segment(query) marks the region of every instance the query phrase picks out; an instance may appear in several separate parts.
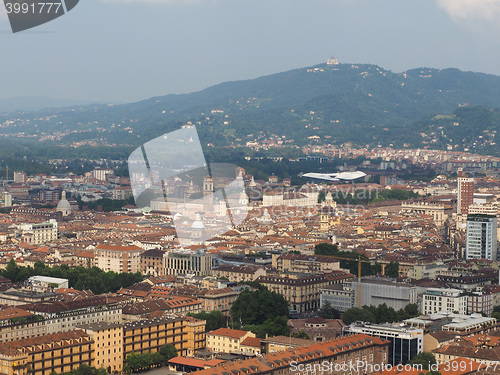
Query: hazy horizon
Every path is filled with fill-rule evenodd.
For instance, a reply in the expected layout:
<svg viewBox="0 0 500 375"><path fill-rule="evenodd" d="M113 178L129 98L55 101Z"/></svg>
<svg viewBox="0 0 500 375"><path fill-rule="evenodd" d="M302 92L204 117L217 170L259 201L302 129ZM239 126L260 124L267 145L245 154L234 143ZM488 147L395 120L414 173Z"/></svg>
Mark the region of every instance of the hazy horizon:
<svg viewBox="0 0 500 375"><path fill-rule="evenodd" d="M266 0L232 2L228 0L85 0L69 13L51 22L28 31L12 34L3 6L0 6L0 38L5 58L0 62L4 74L0 91L0 99L34 96L104 102L134 102L157 96L195 92L223 82L249 79L322 63L332 56L338 58L339 62L376 64L387 70L401 72L418 67L449 68L500 75L500 0L422 0L418 2L407 0Z"/></svg>

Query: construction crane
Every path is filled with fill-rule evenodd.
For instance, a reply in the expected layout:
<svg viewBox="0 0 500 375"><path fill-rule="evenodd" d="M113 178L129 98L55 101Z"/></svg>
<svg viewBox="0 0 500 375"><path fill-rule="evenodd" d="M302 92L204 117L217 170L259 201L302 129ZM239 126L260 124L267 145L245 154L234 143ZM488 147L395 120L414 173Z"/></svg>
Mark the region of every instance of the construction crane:
<svg viewBox="0 0 500 375"><path fill-rule="evenodd" d="M351 261L357 261L358 263L358 283L357 287L358 291L357 292L358 300L357 307L361 309L361 264L363 263L367 263L371 264L371 261L365 260L361 260L361 255L358 255L358 259L357 260L353 258L347 258L330 255L326 255L329 257L340 260Z"/></svg>

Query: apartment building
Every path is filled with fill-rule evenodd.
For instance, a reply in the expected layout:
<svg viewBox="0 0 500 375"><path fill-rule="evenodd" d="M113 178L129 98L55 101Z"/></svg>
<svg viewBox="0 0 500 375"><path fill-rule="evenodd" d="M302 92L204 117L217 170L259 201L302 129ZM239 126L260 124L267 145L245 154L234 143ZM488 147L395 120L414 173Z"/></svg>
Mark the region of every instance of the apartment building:
<svg viewBox="0 0 500 375"><path fill-rule="evenodd" d="M93 342L91 337L81 330L68 331L70 332L59 333L28 339L14 341L0 344L0 356L7 358L2 364L6 371L5 374L21 375L50 375L53 371L59 374L72 372L83 364L91 366L93 358Z"/></svg>
<svg viewBox="0 0 500 375"><path fill-rule="evenodd" d="M54 219L50 219L49 221L40 223L30 223L20 224L18 227L18 233L23 241L31 245L41 244L53 241L58 238L58 222Z"/></svg>
<svg viewBox="0 0 500 375"><path fill-rule="evenodd" d="M170 252L165 254L163 259L164 275L191 274L198 276L202 276L211 275L212 271L212 255L204 252L190 253Z"/></svg>
<svg viewBox="0 0 500 375"><path fill-rule="evenodd" d="M30 304L19 306L24 310L38 317L29 319L24 322L8 322L0 325L0 341L4 342L38 337L46 335L74 330L83 325L95 323L120 323L122 320L122 307L116 300L110 299L103 296L95 296L88 299L62 303L60 302L47 302Z"/></svg>
<svg viewBox="0 0 500 375"><path fill-rule="evenodd" d="M129 186L121 186L119 187L115 187L112 191L112 199L117 200L126 200L134 196L131 187Z"/></svg>
<svg viewBox="0 0 500 375"><path fill-rule="evenodd" d="M497 217L492 215L486 215L477 214L473 215L468 215L466 225L466 259L478 259L497 260Z"/></svg>
<svg viewBox="0 0 500 375"><path fill-rule="evenodd" d="M266 275L266 271L264 267L252 266L223 265L213 269L212 275L220 278L222 277L226 278L229 282L240 282L253 281L257 279L258 277Z"/></svg>
<svg viewBox="0 0 500 375"><path fill-rule="evenodd" d="M340 261L330 257L314 255L294 254L285 254L272 254L272 264L274 268L281 272L313 273L327 273L340 270Z"/></svg>
<svg viewBox="0 0 500 375"><path fill-rule="evenodd" d="M157 352L162 345L171 344L175 346L180 356L187 356L188 348L188 343L187 320L180 318L175 318L171 319L165 318L155 318L127 323L123 326L124 336L124 359L133 352L139 354L147 352Z"/></svg>
<svg viewBox="0 0 500 375"><path fill-rule="evenodd" d="M93 354L92 366L98 369L103 368L109 373L116 373L122 371L125 358L123 355L123 326L119 323L95 323L78 327L89 335L93 342L92 346Z"/></svg>
<svg viewBox="0 0 500 375"><path fill-rule="evenodd" d="M457 214L461 214L464 215L468 214L469 206L473 204L474 192L474 180L472 177L468 177L464 176L462 169L458 169L458 178L457 182L458 186L457 205Z"/></svg>
<svg viewBox="0 0 500 375"><path fill-rule="evenodd" d="M206 321L198 319L191 317L186 317L187 346L186 349L189 357L195 354L199 351L205 349L206 345L206 332L205 334Z"/></svg>
<svg viewBox="0 0 500 375"><path fill-rule="evenodd" d="M222 328L206 333L206 345L207 349L214 352L225 353L242 353L241 345L247 338L251 337L255 338L255 334L250 331L246 331L230 329L226 328Z"/></svg>
<svg viewBox="0 0 500 375"><path fill-rule="evenodd" d="M8 289L0 294L0 305L16 306L23 305L29 303L38 303L48 301L55 297L57 295L52 292L41 292L31 291L12 289Z"/></svg>
<svg viewBox="0 0 500 375"><path fill-rule="evenodd" d="M268 289L281 295L289 302L291 310L301 313L321 308L320 307L320 291L327 286L340 283L349 280L355 276L341 271L337 271L326 274L307 275L301 274L297 275L289 274L288 277L273 276L269 275L260 277L256 280L268 288Z"/></svg>
<svg viewBox="0 0 500 375"><path fill-rule="evenodd" d="M163 258L165 254L165 251L157 249L151 249L142 253L140 257L140 267L142 275L148 275L158 277L164 276Z"/></svg>
<svg viewBox="0 0 500 375"><path fill-rule="evenodd" d="M230 288L222 288L220 289L202 289L197 295L198 299L203 302L203 311L208 311L206 312L217 310L222 312L227 315L229 314L232 303L237 299L238 293L234 290Z"/></svg>
<svg viewBox="0 0 500 375"><path fill-rule="evenodd" d="M463 295L463 291L456 289L430 288L422 295L422 314L426 315L445 311L455 312L463 315L467 314L467 296Z"/></svg>
<svg viewBox="0 0 500 375"><path fill-rule="evenodd" d="M104 244L100 244L94 249L95 257L95 262L96 266L106 272L112 271L118 273L134 273L142 271L141 270L140 266L141 254L145 251L141 248L135 245L125 246Z"/></svg>

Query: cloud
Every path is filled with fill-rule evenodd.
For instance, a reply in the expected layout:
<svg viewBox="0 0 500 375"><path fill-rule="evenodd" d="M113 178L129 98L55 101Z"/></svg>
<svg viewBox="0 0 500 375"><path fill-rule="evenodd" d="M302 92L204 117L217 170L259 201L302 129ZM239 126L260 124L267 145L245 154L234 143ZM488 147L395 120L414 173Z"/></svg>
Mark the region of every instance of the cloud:
<svg viewBox="0 0 500 375"><path fill-rule="evenodd" d="M495 20L500 19L500 0L437 0L437 4L442 8L455 20Z"/></svg>

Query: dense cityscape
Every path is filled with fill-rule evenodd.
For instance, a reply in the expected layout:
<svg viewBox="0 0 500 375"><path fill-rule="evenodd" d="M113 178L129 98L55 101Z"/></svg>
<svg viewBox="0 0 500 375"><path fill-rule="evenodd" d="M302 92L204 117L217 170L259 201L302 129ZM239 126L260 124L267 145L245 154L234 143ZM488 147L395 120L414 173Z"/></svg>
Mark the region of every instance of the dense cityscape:
<svg viewBox="0 0 500 375"><path fill-rule="evenodd" d="M0 310L1 372L10 375L38 375L136 372L164 366L172 371L204 374L249 373L360 373L409 374L409 366L445 374L495 373L500 347L500 294L497 240L500 187L498 158L451 151L378 148L372 150L318 145L303 149L307 160L328 166L336 158L345 161L334 174L302 173L307 183L296 186L274 174L261 181L238 166L235 172L243 184L235 205L246 213L243 221L226 231L218 227L219 202L209 197L225 186L223 182L206 175L200 185L179 179L165 188L175 198L154 198L142 207L134 205L135 183L144 175L117 176L112 168L96 168L84 174L28 175L22 171L8 171L2 182ZM404 171L416 167L436 171L431 180L403 180ZM189 202L201 195L205 200L201 206ZM188 215L190 203L198 215ZM207 201L215 210L205 212Z"/></svg>

